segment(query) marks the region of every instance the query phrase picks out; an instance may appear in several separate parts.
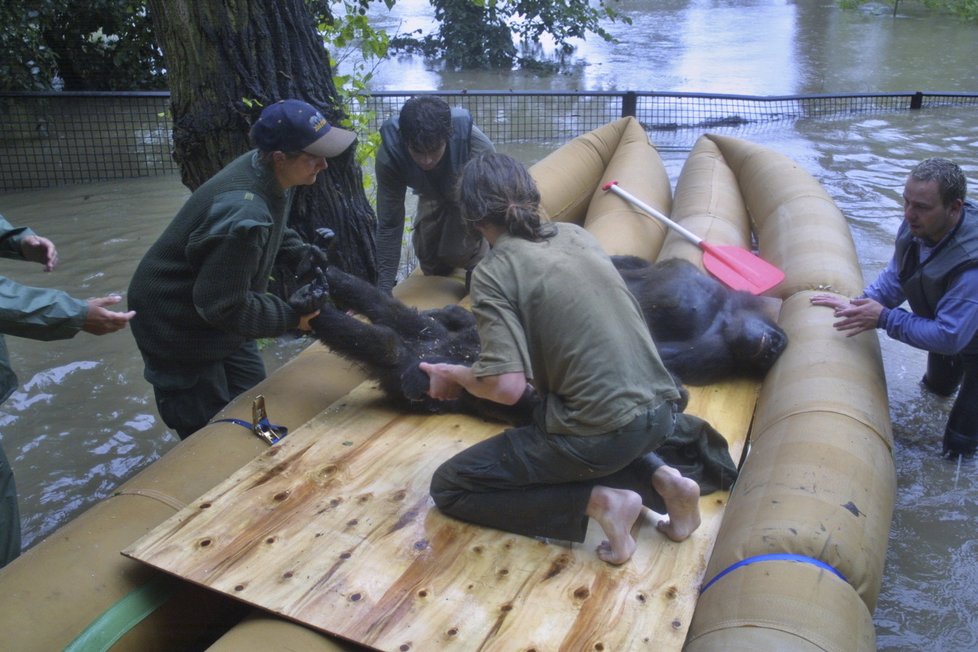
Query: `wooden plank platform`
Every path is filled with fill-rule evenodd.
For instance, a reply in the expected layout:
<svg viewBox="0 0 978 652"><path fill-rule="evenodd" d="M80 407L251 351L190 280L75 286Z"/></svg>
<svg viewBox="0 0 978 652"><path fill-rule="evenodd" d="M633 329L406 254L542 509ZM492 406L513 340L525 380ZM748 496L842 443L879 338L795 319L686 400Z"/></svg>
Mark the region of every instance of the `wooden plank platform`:
<svg viewBox="0 0 978 652"><path fill-rule="evenodd" d="M681 650L728 493L720 492L701 498L703 524L686 543L672 543L653 527L659 516L647 510L635 528L638 548L631 561L617 568L600 561L594 552L603 535L593 521L584 545L544 541L466 524L441 515L427 493L432 471L452 454L501 430L502 426L459 415L421 416L393 412L373 384L365 383L124 551L127 556L315 629L381 650ZM729 439L732 458L740 458L757 395L757 383L741 381L691 389L689 412L704 417Z"/></svg>

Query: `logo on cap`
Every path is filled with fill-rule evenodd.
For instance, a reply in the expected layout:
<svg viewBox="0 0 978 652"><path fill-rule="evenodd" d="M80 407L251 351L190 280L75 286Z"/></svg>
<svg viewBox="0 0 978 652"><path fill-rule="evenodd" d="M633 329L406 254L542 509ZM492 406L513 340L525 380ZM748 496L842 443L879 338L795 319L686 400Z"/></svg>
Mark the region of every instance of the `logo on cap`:
<svg viewBox="0 0 978 652"><path fill-rule="evenodd" d="M327 131L331 128L326 119L318 112L309 117L309 124L313 130L317 133L325 129Z"/></svg>

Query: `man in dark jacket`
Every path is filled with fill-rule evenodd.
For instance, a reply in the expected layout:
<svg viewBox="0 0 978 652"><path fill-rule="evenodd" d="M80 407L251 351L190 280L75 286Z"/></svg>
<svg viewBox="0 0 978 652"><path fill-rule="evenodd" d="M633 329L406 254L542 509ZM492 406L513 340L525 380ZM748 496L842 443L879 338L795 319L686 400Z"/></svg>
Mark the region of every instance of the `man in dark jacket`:
<svg viewBox="0 0 978 652"><path fill-rule="evenodd" d="M959 390L944 431L942 455L953 458L973 455L978 447L978 207L966 199L967 181L959 166L947 159L929 158L918 164L910 174L904 188L904 218L897 235L894 255L888 265L860 297L849 302L830 295L814 295L811 303L833 307L840 320L834 327L851 335L878 328L885 329L890 337L929 352L926 372L922 381L927 390L947 397ZM898 308L905 300L912 311Z"/></svg>
<svg viewBox="0 0 978 652"><path fill-rule="evenodd" d="M11 366L3 334L45 341L71 338L80 331L101 335L123 329L135 313L110 311L105 308L121 301L121 297L114 296L85 300L77 299L60 290L30 287L0 276L0 404L16 390L18 380ZM6 455L0 445L0 568L20 554L21 542L21 529L14 476ZM0 257L31 261L44 265L45 271L52 271L58 262L58 255L54 244L25 227L15 228L0 215Z"/></svg>
<svg viewBox="0 0 978 652"><path fill-rule="evenodd" d="M461 108L451 109L445 101L433 96L418 96L406 101L398 117L388 119L381 127L382 144L376 158L378 228L377 233L378 287L386 292L392 291L400 263L401 245L405 228L405 203L407 187L419 195L417 212L413 222L412 244L423 274L450 275L456 268L470 271L488 250L488 245L478 233L464 228L454 196L455 181L465 163L482 153L494 151L493 143L474 125L470 112Z"/></svg>
<svg viewBox="0 0 978 652"><path fill-rule="evenodd" d="M256 148L233 161L196 190L139 264L129 287L129 303L140 314L131 327L145 363L145 378L153 385L158 409L164 422L183 439L202 427L233 398L265 378L265 370L255 339L279 336L292 329L309 330L308 321L316 314L300 315L285 301L266 292L272 267L278 262L299 273L303 264L326 264L325 254L286 226L295 185L310 185L327 165L326 158L338 156L354 142L355 133L330 126L318 110L300 100L283 100L265 108L250 133Z"/></svg>

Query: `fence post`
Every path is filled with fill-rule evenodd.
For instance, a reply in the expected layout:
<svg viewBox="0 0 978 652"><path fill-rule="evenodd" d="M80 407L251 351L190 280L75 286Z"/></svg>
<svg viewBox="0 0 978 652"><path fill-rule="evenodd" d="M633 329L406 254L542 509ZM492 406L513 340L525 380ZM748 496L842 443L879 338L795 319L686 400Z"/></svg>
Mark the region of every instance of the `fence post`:
<svg viewBox="0 0 978 652"><path fill-rule="evenodd" d="M635 117L637 108L637 94L633 91L626 91L622 97L622 108L621 117Z"/></svg>
<svg viewBox="0 0 978 652"><path fill-rule="evenodd" d="M923 92L918 91L912 96L910 108L911 110L922 109Z"/></svg>

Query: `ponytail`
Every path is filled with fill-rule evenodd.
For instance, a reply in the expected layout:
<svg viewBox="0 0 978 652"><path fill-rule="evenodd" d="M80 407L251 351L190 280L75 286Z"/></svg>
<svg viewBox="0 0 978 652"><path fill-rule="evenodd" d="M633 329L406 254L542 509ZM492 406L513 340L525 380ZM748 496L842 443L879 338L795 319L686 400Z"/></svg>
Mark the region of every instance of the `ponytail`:
<svg viewBox="0 0 978 652"><path fill-rule="evenodd" d="M469 161L463 170L457 188L459 202L463 218L473 224L490 224L501 228L511 235L532 241L538 241L551 237L556 232L552 225L543 219L540 204L540 195L535 183L524 165L509 155L498 153L485 153Z"/></svg>

